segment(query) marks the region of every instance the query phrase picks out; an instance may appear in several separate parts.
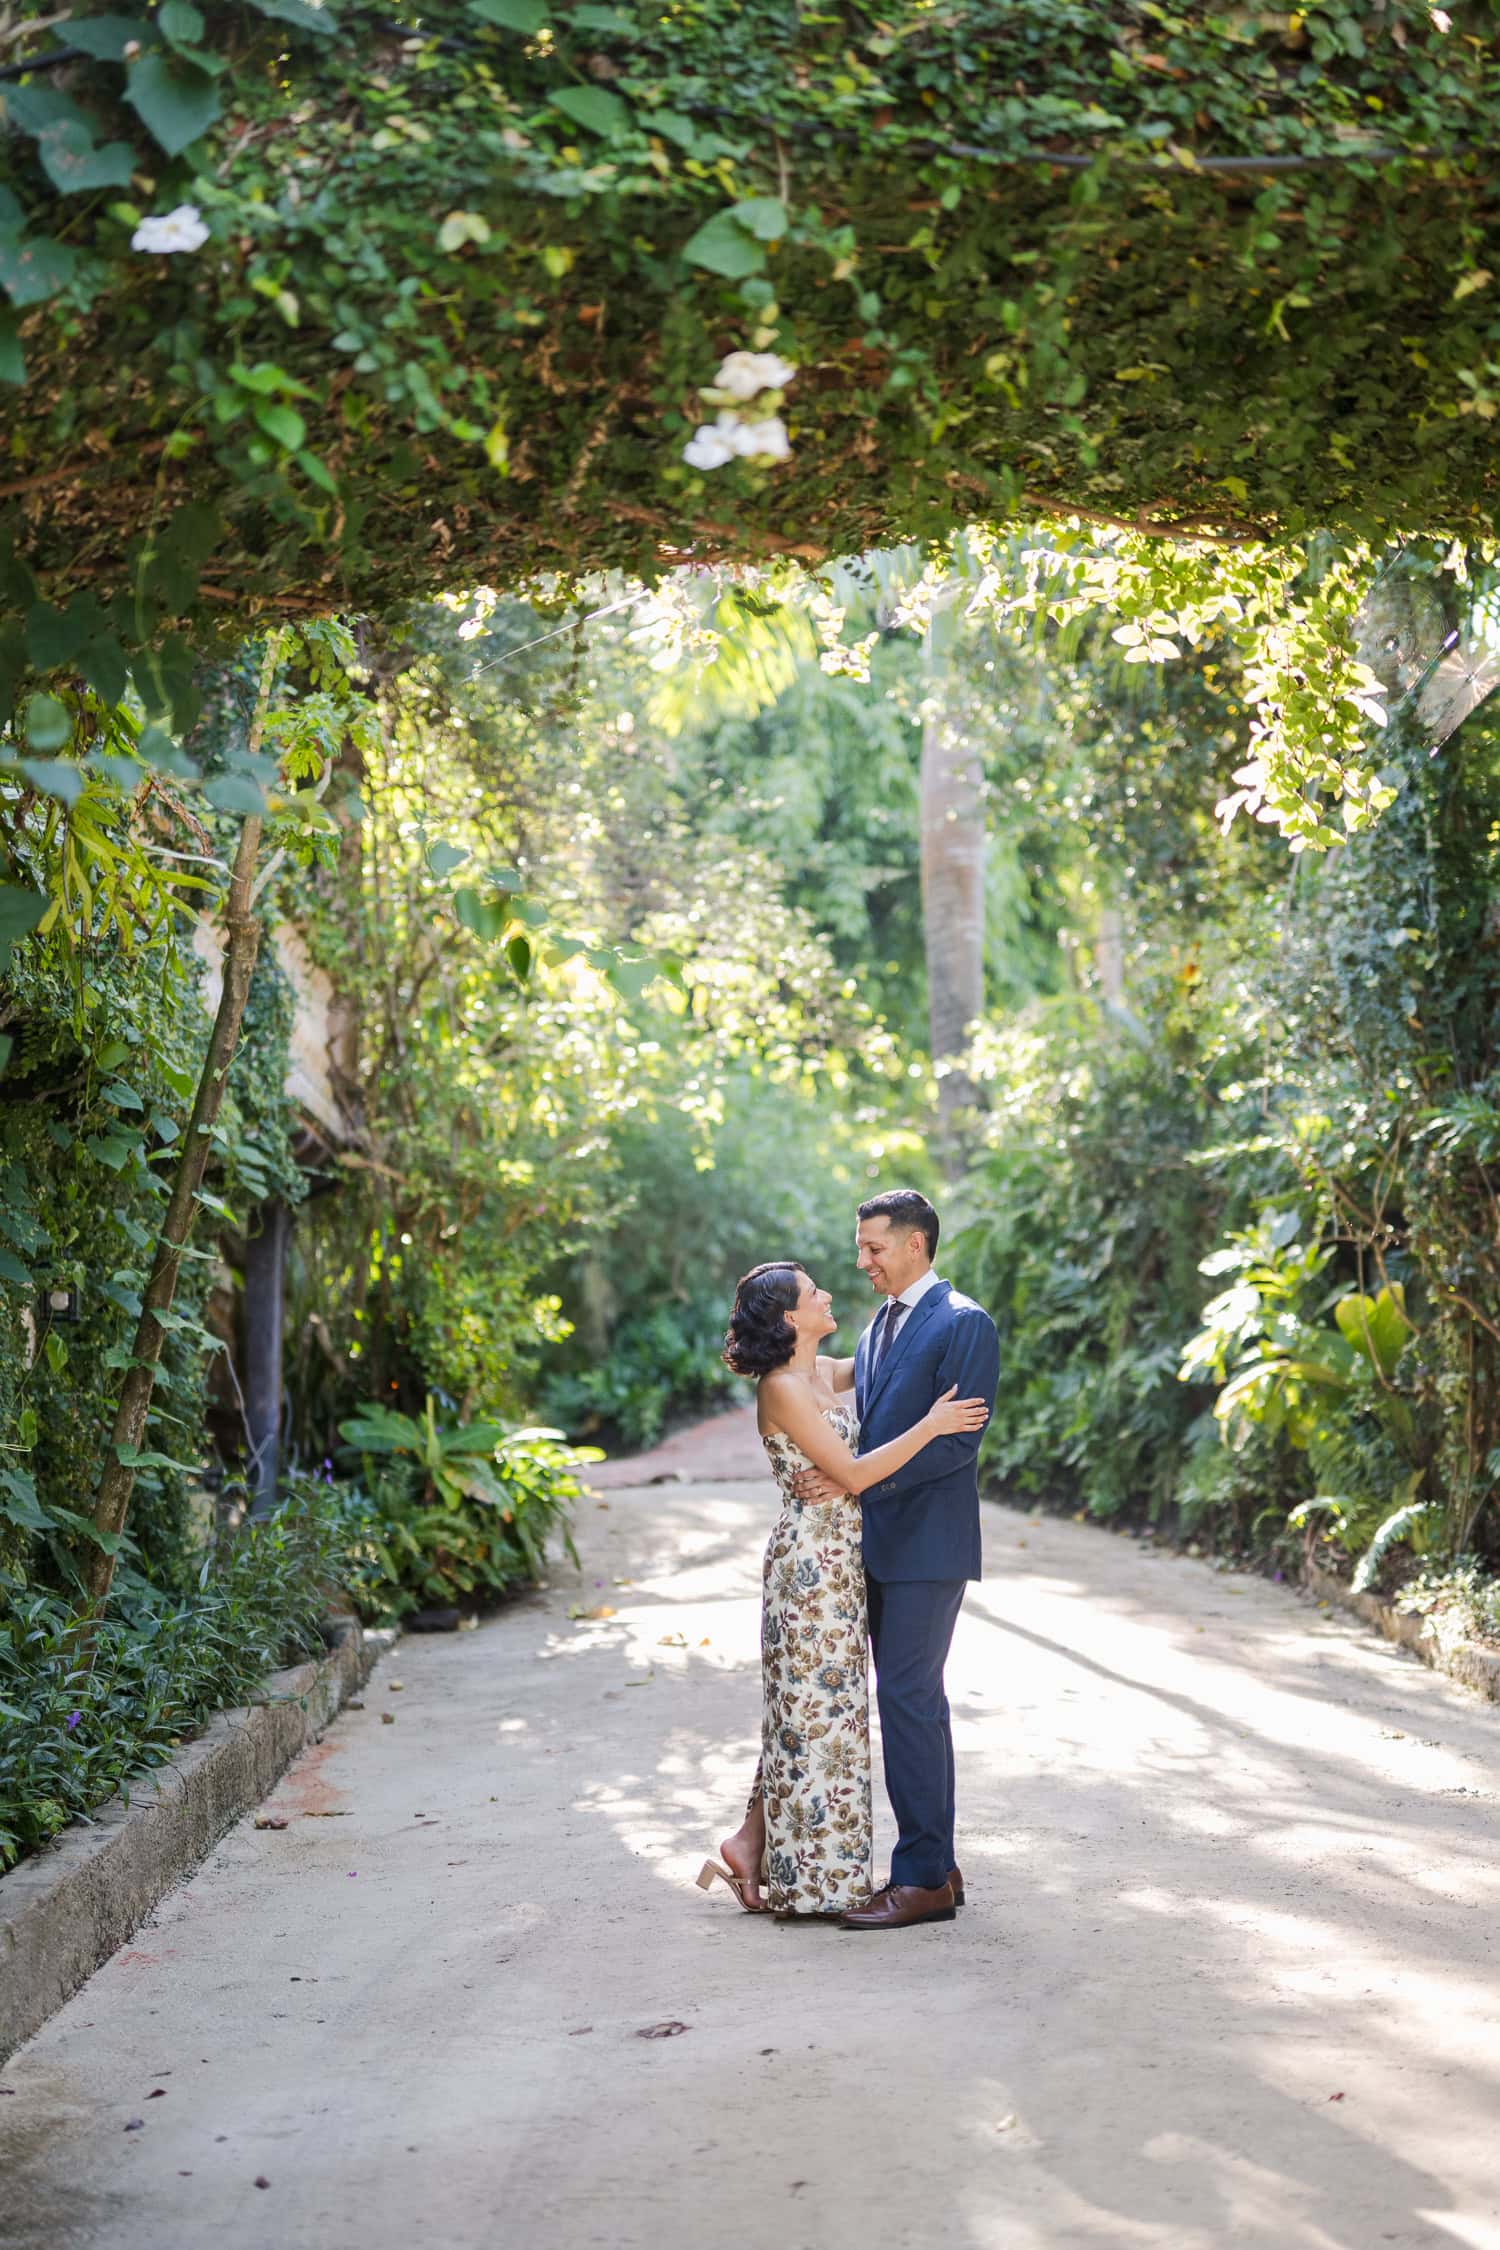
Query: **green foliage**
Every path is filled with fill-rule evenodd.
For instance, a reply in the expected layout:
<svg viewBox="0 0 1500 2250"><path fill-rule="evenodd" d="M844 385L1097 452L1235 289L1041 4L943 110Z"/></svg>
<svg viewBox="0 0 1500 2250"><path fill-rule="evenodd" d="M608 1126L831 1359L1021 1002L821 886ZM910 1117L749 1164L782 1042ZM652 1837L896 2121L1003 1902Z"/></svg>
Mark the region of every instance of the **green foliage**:
<svg viewBox="0 0 1500 2250"><path fill-rule="evenodd" d="M517 584L537 572L656 568L663 548L823 557L1038 508L1232 536L1490 530L1495 192L1483 151L1500 69L1483 9L1237 15L1189 4L1155 16L1014 0L790 12L780 0L592 8L262 0L260 6L161 10L136 26L133 57L107 29L63 62L48 18L14 40L0 209L1 373L9 382L15 662L43 666L70 632L102 673L157 647L179 671L182 633L244 620L262 600L381 611L439 579ZM774 349L793 362L791 460L693 471L681 456L726 348ZM156 248L139 226L189 212Z"/></svg>
<svg viewBox="0 0 1500 2250"><path fill-rule="evenodd" d="M370 1406L344 1427L351 1451L363 1457L364 1484L370 1498L353 1557L350 1582L354 1597L367 1617L403 1617L420 1608L487 1605L518 1584L535 1581L545 1572L547 1541L557 1534L576 1563L569 1524L580 1492L578 1469L600 1455L564 1444L558 1431L539 1428L500 1430L488 1425L439 1426L430 1403L422 1423Z"/></svg>
<svg viewBox="0 0 1500 2250"><path fill-rule="evenodd" d="M1189 1161L1203 1135L1204 1091L1163 1052L1083 1010L1058 1008L981 1038L975 1056L991 1099L984 1145L963 1186L964 1220L945 1267L997 1320L1005 1374L986 1435L983 1459L1008 1485L1079 1503L1102 1517L1145 1506L1155 1516L1171 1501L1195 1407L1174 1382L1180 1337L1197 1304L1196 1264L1212 1234L1215 1210L1207 1176Z"/></svg>
<svg viewBox="0 0 1500 2250"><path fill-rule="evenodd" d="M71 1819L86 1818L118 1790L162 1762L215 1711L257 1698L269 1671L322 1648L319 1627L350 1538L345 1503L329 1493L303 1492L267 1522L247 1525L223 1554L210 1559L192 1592L166 1596L132 1573L120 1574L114 1611L96 1628L89 1653L80 1647L68 1604L10 1572L0 1579L0 1867L0 1871L51 1840Z"/></svg>

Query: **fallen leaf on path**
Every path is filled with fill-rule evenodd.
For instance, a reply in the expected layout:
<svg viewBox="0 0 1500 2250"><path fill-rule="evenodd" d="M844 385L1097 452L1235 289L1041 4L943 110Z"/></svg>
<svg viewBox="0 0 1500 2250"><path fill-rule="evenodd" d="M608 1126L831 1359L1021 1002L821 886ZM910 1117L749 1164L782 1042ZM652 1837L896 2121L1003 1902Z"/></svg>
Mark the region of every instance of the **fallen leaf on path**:
<svg viewBox="0 0 1500 2250"><path fill-rule="evenodd" d="M328 1818L349 1817L348 1809L317 1809L307 1811L303 1817L308 1818Z"/></svg>
<svg viewBox="0 0 1500 2250"><path fill-rule="evenodd" d="M1018 2120L1014 2112L997 2121L996 2131L1005 2131L1014 2127Z"/></svg>
<svg viewBox="0 0 1500 2250"><path fill-rule="evenodd" d="M361 1711L365 1709L365 1702L361 1699L351 1699L345 1706L346 1709L353 1711Z"/></svg>
<svg viewBox="0 0 1500 2250"><path fill-rule="evenodd" d="M1342 2090L1331 2094L1327 2099L1331 2102L1342 2102L1345 2098L1345 2094Z"/></svg>
<svg viewBox="0 0 1500 2250"><path fill-rule="evenodd" d="M145 2120L138 2118L126 2122L122 2130L128 2133L144 2129Z"/></svg>
<svg viewBox="0 0 1500 2250"><path fill-rule="evenodd" d="M398 1680L393 1680L388 1683L388 1692L395 1693L404 1691L404 1681Z"/></svg>
<svg viewBox="0 0 1500 2250"><path fill-rule="evenodd" d="M635 1688L650 1684L654 1677L654 1667L641 1678L629 1680L625 1683L627 1688Z"/></svg>
<svg viewBox="0 0 1500 2250"><path fill-rule="evenodd" d="M164 2098L166 2093L166 2089L158 2087L149 2093L145 2099Z"/></svg>
<svg viewBox="0 0 1500 2250"><path fill-rule="evenodd" d="M279 1815L257 1814L254 1820L254 1827L258 1830L284 1830L288 1825L287 1817Z"/></svg>
<svg viewBox="0 0 1500 2250"><path fill-rule="evenodd" d="M457 1628L459 1632L477 1631L479 1624L478 1614L471 1614L461 1619Z"/></svg>
<svg viewBox="0 0 1500 2250"><path fill-rule="evenodd" d="M395 1714L386 1710L381 1715L381 1721L383 1725L395 1725Z"/></svg>
<svg viewBox="0 0 1500 2250"><path fill-rule="evenodd" d="M601 1621L613 1617L616 1613L613 1607L606 1605L587 1607L581 1604L570 1605L567 1615L571 1621Z"/></svg>
<svg viewBox="0 0 1500 2250"><path fill-rule="evenodd" d="M576 2028L566 2033L569 2037L586 2035L592 2032L594 2027L591 2025Z"/></svg>
<svg viewBox="0 0 1500 2250"><path fill-rule="evenodd" d="M638 2029L635 2036L646 2039L665 2039L685 2033L689 2028L686 2024L675 2020L671 2020Z"/></svg>
<svg viewBox="0 0 1500 2250"><path fill-rule="evenodd" d="M270 2185L269 2179L262 2175L255 2178L254 2185L257 2189L268 2189Z"/></svg>
<svg viewBox="0 0 1500 2250"><path fill-rule="evenodd" d="M712 1645L710 1637L704 1636L698 1644L701 1647L707 1647Z"/></svg>
<svg viewBox="0 0 1500 2250"><path fill-rule="evenodd" d="M657 1645L663 1647L687 1649L688 1643L685 1636L679 1633L660 1636Z"/></svg>
<svg viewBox="0 0 1500 2250"><path fill-rule="evenodd" d="M600 1501L595 1504L599 1510L607 1512L611 1505L605 1501Z"/></svg>

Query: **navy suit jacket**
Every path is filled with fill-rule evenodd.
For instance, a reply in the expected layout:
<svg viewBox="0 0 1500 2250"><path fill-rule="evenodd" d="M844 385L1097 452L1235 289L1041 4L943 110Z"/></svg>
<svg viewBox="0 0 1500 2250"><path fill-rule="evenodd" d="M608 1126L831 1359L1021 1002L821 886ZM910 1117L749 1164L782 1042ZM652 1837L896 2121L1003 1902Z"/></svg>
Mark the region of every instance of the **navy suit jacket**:
<svg viewBox="0 0 1500 2250"><path fill-rule="evenodd" d="M977 1460L982 1433L940 1435L889 1477L866 1489L862 1496L864 1565L870 1577L881 1582L976 1580L981 1574ZM908 1311L877 1375L872 1372L875 1323L862 1334L855 1352L855 1395L860 1421L859 1452L867 1453L912 1427L953 1383L959 1397L982 1396L992 1408L999 1374L999 1342L994 1324L982 1307L940 1280Z"/></svg>

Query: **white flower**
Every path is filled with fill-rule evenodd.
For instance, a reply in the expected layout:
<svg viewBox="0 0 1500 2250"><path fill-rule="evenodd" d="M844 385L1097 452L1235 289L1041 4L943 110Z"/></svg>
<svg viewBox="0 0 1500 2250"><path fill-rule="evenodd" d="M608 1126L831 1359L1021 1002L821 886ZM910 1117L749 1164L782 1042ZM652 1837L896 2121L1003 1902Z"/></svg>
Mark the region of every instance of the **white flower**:
<svg viewBox="0 0 1500 2250"><path fill-rule="evenodd" d="M777 460L788 459L790 452L788 434L780 416L749 422L733 409L721 410L714 423L701 425L683 450L683 457L691 467L707 470L721 467L736 457Z"/></svg>
<svg viewBox="0 0 1500 2250"><path fill-rule="evenodd" d="M692 468L707 470L722 466L734 458L736 447L729 432L715 425L701 425L683 449L683 458Z"/></svg>
<svg viewBox="0 0 1500 2250"><path fill-rule="evenodd" d="M197 250L209 239L209 232L196 206L183 203L167 214L148 217L141 221L132 237L131 248L141 252L166 254Z"/></svg>
<svg viewBox="0 0 1500 2250"><path fill-rule="evenodd" d="M781 417L771 417L757 422L740 422L730 434L735 452L743 457L776 460L789 459L790 449L788 434Z"/></svg>
<svg viewBox="0 0 1500 2250"><path fill-rule="evenodd" d="M796 367L774 354L737 350L725 357L716 376L716 387L737 399L751 399L762 389L783 389L796 375Z"/></svg>

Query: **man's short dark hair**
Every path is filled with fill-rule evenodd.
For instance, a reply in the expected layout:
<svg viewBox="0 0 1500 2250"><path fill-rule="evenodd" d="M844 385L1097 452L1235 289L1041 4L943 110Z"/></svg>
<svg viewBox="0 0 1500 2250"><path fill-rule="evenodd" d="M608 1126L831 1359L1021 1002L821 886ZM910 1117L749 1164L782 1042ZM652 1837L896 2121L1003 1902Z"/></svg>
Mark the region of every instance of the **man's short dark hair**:
<svg viewBox="0 0 1500 2250"><path fill-rule="evenodd" d="M858 1218L863 1220L886 1216L894 1227L925 1234L929 1259L935 1259L939 1238L940 1223L937 1212L928 1199L915 1190L898 1189L882 1192L858 1205Z"/></svg>

